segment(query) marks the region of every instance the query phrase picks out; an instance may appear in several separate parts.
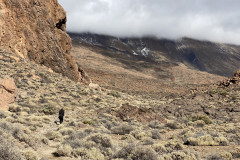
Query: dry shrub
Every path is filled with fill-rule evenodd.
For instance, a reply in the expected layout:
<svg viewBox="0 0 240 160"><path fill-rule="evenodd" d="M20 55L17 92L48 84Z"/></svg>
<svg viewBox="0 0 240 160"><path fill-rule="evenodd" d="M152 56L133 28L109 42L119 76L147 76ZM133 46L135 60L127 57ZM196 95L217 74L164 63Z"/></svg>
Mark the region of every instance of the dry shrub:
<svg viewBox="0 0 240 160"><path fill-rule="evenodd" d="M151 131L152 135L152 139L161 139L161 134L160 136L159 130L155 130L157 129Z"/></svg>
<svg viewBox="0 0 240 160"><path fill-rule="evenodd" d="M21 112L21 107L20 106L12 105L8 107L10 108L8 110L11 112Z"/></svg>
<svg viewBox="0 0 240 160"><path fill-rule="evenodd" d="M208 134L202 134L204 135L199 134L201 135L196 135L193 137L186 138L188 139L183 143L187 145L200 146L227 146L229 144L228 140L224 137L215 135L215 136Z"/></svg>
<svg viewBox="0 0 240 160"><path fill-rule="evenodd" d="M84 120L83 121L84 124L95 125L96 123L97 122L91 119L86 119Z"/></svg>
<svg viewBox="0 0 240 160"><path fill-rule="evenodd" d="M166 145L164 145L168 152L172 152L178 150L183 150L183 144L182 144L179 142L172 141L168 141L164 144Z"/></svg>
<svg viewBox="0 0 240 160"><path fill-rule="evenodd" d="M100 160L104 160L105 158L104 156L98 148L93 147L93 148L88 149L84 148L78 148L73 150L73 155L76 157L81 157L83 159L89 159Z"/></svg>
<svg viewBox="0 0 240 160"><path fill-rule="evenodd" d="M111 136L99 134L93 134L95 135L91 135L88 139L87 137L87 141L92 141L99 145L103 147L110 148L114 145L112 145L112 141L110 137Z"/></svg>
<svg viewBox="0 0 240 160"><path fill-rule="evenodd" d="M133 129L135 128L130 125L122 124L124 125L117 126L112 128L111 130L113 134L117 134L122 135L128 134L132 131L135 130Z"/></svg>
<svg viewBox="0 0 240 160"><path fill-rule="evenodd" d="M207 160L225 160L223 159L222 159L220 155L219 154L215 154L213 155L209 155L207 158Z"/></svg>
<svg viewBox="0 0 240 160"><path fill-rule="evenodd" d="M58 131L63 135L69 135L75 132L74 131L72 128L65 127L67 128L63 128Z"/></svg>
<svg viewBox="0 0 240 160"><path fill-rule="evenodd" d="M141 142L143 145L150 145L154 144L154 140L153 142L152 138L148 137L146 137L142 139Z"/></svg>
<svg viewBox="0 0 240 160"><path fill-rule="evenodd" d="M4 111L0 111L0 119L3 119L7 117L7 115Z"/></svg>
<svg viewBox="0 0 240 160"><path fill-rule="evenodd" d="M57 149L57 150L54 154L57 156L70 156L72 152L72 147L70 145L66 144L62 145L60 145Z"/></svg>
<svg viewBox="0 0 240 160"><path fill-rule="evenodd" d="M171 156L173 160L197 160L198 159L197 156L192 153L187 153L180 151L175 151L171 153Z"/></svg>
<svg viewBox="0 0 240 160"><path fill-rule="evenodd" d="M48 138L50 140L54 140L58 139L62 137L60 133L55 131L50 131L45 134L46 138Z"/></svg>
<svg viewBox="0 0 240 160"><path fill-rule="evenodd" d="M24 130L23 126L9 123L7 122L1 122L0 124L0 128L2 128L2 130L11 135L16 139L20 140L19 141L27 143L28 145L32 147L36 145L35 144L36 141L34 137L29 135L25 134L23 130Z"/></svg>
<svg viewBox="0 0 240 160"><path fill-rule="evenodd" d="M121 93L116 91L114 91L112 90L108 92L108 95L110 95L117 98L121 97Z"/></svg>
<svg viewBox="0 0 240 160"><path fill-rule="evenodd" d="M113 146L112 141L110 136L105 134L95 133L95 131L91 130L84 130L86 131L74 133L67 137L63 143L63 144L70 145L73 149L72 155L77 156L75 157L81 156L83 159L83 157L87 159L92 159L93 155L98 155L99 157L97 158L102 159L104 159L108 157L111 157L113 153L112 152L112 148Z"/></svg>
<svg viewBox="0 0 240 160"><path fill-rule="evenodd" d="M82 141L86 136L90 135L93 131L89 130L84 130L86 131L80 131L70 134L68 138L65 139L64 144L69 144L72 148L77 149L75 148L79 148L83 146L83 142Z"/></svg>
<svg viewBox="0 0 240 160"><path fill-rule="evenodd" d="M140 140L142 140L148 137L152 137L152 133L140 130L134 130L136 131L132 131L131 134L132 135L137 139Z"/></svg>
<svg viewBox="0 0 240 160"><path fill-rule="evenodd" d="M44 104L41 108L41 112L42 112L47 115L52 115L57 113L59 109L58 106L58 104L54 102L49 102L51 103Z"/></svg>
<svg viewBox="0 0 240 160"><path fill-rule="evenodd" d="M38 160L39 159L34 151L29 151L31 150L24 152L24 157L25 155L26 160Z"/></svg>
<svg viewBox="0 0 240 160"><path fill-rule="evenodd" d="M92 148L88 150L87 149L86 156L85 157L89 159L100 160L105 160L104 156L98 148L92 147L94 148Z"/></svg>
<svg viewBox="0 0 240 160"><path fill-rule="evenodd" d="M211 119L206 115L196 115L188 117L187 118L188 120L194 122L200 120L204 121L206 125L207 124L212 124L213 123Z"/></svg>
<svg viewBox="0 0 240 160"><path fill-rule="evenodd" d="M198 120L194 122L194 126L199 127L204 127L205 123L203 120Z"/></svg>
<svg viewBox="0 0 240 160"><path fill-rule="evenodd" d="M174 121L170 121L166 123L165 126L171 129L180 129L183 127L178 123L177 123Z"/></svg>
<svg viewBox="0 0 240 160"><path fill-rule="evenodd" d="M152 121L147 125L150 127L156 129L163 129L164 127L165 126L158 121Z"/></svg>
<svg viewBox="0 0 240 160"><path fill-rule="evenodd" d="M152 146L152 147L156 152L163 153L167 152L167 151L164 145L160 143L157 143Z"/></svg>
<svg viewBox="0 0 240 160"><path fill-rule="evenodd" d="M240 147L236 147L232 152L231 150L232 157L235 158L240 158Z"/></svg>
<svg viewBox="0 0 240 160"><path fill-rule="evenodd" d="M140 160L138 159L145 160L157 160L157 154L152 148L145 146L137 146L134 144L130 144L124 147L116 153L113 157L114 158L121 158L125 159Z"/></svg>
<svg viewBox="0 0 240 160"><path fill-rule="evenodd" d="M232 158L232 154L229 152L223 152L221 153L220 154L221 158L223 158L225 160L231 160Z"/></svg>
<svg viewBox="0 0 240 160"><path fill-rule="evenodd" d="M0 160L18 160L23 159L22 155L21 154L17 148L16 148L14 144L5 137L2 135L0 135Z"/></svg>

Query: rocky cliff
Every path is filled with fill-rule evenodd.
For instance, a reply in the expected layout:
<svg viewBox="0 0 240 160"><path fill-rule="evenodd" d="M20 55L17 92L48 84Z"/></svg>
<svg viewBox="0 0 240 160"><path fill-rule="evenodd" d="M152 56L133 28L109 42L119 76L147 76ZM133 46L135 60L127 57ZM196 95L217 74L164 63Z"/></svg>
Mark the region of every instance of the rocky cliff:
<svg viewBox="0 0 240 160"><path fill-rule="evenodd" d="M66 13L60 5L57 0L0 0L0 47L13 52L22 57L27 58L34 61L39 64L42 64L53 69L56 72L61 73L66 76L73 80L77 81L81 81L85 80L82 78L77 65L74 60L70 54L71 46L71 40L66 31Z"/></svg>

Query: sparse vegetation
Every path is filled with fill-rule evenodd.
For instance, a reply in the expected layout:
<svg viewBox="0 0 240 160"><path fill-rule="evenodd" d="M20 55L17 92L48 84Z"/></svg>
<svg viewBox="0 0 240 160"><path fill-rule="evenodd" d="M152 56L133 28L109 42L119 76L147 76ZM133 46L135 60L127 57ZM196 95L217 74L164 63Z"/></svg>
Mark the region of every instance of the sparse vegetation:
<svg viewBox="0 0 240 160"><path fill-rule="evenodd" d="M147 159L145 160L158 159L163 160L170 159L235 159L240 158L240 150L236 147L240 144L239 135L240 132L238 95L240 90L216 88L216 87L202 91L197 91L193 94L175 95L173 94L162 97L155 98L150 95L131 95L117 91L112 91L104 88L92 89L81 84L75 83L66 78L56 73L50 73L47 68L35 64L30 62L26 64L24 61L20 61L17 68L13 66L1 67L0 76L11 76L15 77L19 92L19 96L13 104L9 105L8 111L0 111L0 152L0 156L11 157L8 159L27 159L31 160L45 158L52 159L56 158L65 159L69 158L74 159L97 159L101 160L120 159ZM66 107L66 113L63 124L58 125L58 111L61 106ZM204 147L209 146L209 152L198 154L202 150L191 151L192 146ZM214 90L210 93L214 95L209 95L209 90ZM221 152L215 148L220 147ZM3 64L0 57L0 65ZM213 154L209 153L213 150Z"/></svg>
<svg viewBox="0 0 240 160"><path fill-rule="evenodd" d="M201 120L204 121L205 124L209 124L213 123L211 119L206 115L193 115L195 116L191 116L187 117L188 120L193 122Z"/></svg>
<svg viewBox="0 0 240 160"><path fill-rule="evenodd" d="M130 125L124 124L122 125L120 125L112 128L111 130L113 134L117 134L122 135L128 134L135 129L134 128L134 127Z"/></svg>
<svg viewBox="0 0 240 160"><path fill-rule="evenodd" d="M114 158L131 159L135 160L139 159L146 160L157 160L157 155L155 151L149 147L143 146L137 146L134 144L130 144L126 146L125 146L118 151L114 156Z"/></svg>
<svg viewBox="0 0 240 160"><path fill-rule="evenodd" d="M20 152L19 149L18 149L14 146L13 142L2 135L0 135L0 159L3 160L8 160L6 159L12 160L16 160L23 159L23 157Z"/></svg>
<svg viewBox="0 0 240 160"><path fill-rule="evenodd" d="M229 144L228 140L224 137L220 136L201 133L198 133L196 134L192 137L187 138L187 139L185 143L186 145L201 146L227 146Z"/></svg>
<svg viewBox="0 0 240 160"><path fill-rule="evenodd" d="M56 156L70 156L72 152L72 147L71 146L66 144L67 145L61 145L58 147L56 152L55 153Z"/></svg>

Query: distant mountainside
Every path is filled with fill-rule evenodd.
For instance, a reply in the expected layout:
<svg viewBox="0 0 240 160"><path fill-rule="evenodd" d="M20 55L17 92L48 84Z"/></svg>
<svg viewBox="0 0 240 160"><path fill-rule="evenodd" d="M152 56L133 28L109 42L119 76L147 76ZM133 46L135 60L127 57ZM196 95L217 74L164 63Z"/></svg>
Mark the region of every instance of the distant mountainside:
<svg viewBox="0 0 240 160"><path fill-rule="evenodd" d="M180 40L173 41L173 40L150 38L120 38L108 36L84 33L80 34L68 33L72 39L73 47L71 52L76 61L80 63L91 79L93 83L96 83L104 87L116 90L145 94L146 92L151 94L158 95L162 93L184 92L187 88L204 84L215 83L226 78L225 76L231 76L234 72L240 68L240 47L231 45L213 43L184 38Z"/></svg>
<svg viewBox="0 0 240 160"><path fill-rule="evenodd" d="M222 76L230 76L240 68L240 46L232 45L228 44L216 43L205 41L201 41L188 38L184 38L177 40L159 39L151 37L141 38L121 38L109 36L86 33L79 34L69 33L74 45L90 46L94 46L103 49L102 53L111 57L122 55L126 56L132 59L142 60L144 61L162 65L174 66L178 63L182 63L190 68L208 72L208 73L215 74Z"/></svg>

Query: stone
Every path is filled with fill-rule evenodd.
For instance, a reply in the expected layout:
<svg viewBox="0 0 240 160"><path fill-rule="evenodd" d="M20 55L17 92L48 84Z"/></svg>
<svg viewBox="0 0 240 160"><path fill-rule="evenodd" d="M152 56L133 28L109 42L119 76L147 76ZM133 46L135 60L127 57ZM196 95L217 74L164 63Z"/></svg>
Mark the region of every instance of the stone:
<svg viewBox="0 0 240 160"><path fill-rule="evenodd" d="M94 83L90 83L89 86L90 88L95 89L99 89L100 86L99 85Z"/></svg>
<svg viewBox="0 0 240 160"><path fill-rule="evenodd" d="M14 102L16 97L17 97L17 88L13 79L0 79L0 109L4 109L4 108L6 105Z"/></svg>

